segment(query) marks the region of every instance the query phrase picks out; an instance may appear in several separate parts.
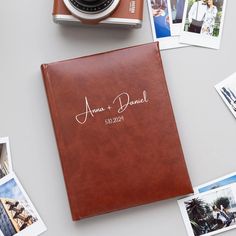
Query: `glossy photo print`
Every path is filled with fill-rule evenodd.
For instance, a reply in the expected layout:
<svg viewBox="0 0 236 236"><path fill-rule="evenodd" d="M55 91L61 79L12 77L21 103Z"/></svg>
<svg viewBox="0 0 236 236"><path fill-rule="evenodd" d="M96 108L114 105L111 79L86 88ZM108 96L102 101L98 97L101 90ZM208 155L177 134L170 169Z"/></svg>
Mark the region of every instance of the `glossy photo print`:
<svg viewBox="0 0 236 236"><path fill-rule="evenodd" d="M0 138L0 179L7 175L11 172L12 172L12 166L10 150L9 139L6 137L2 138Z"/></svg>
<svg viewBox="0 0 236 236"><path fill-rule="evenodd" d="M172 21L175 24L182 23L184 7L185 3L185 0L170 0L171 5Z"/></svg>
<svg viewBox="0 0 236 236"><path fill-rule="evenodd" d="M195 188L194 187L194 192L197 193L201 193L215 189L225 186L235 183L236 183L236 172L229 174L220 178L216 179L212 181L199 186Z"/></svg>
<svg viewBox="0 0 236 236"><path fill-rule="evenodd" d="M183 24L182 27L180 41L184 43L206 47L217 49L220 47L220 44L223 28L226 4L227 0L186 0L184 12Z"/></svg>
<svg viewBox="0 0 236 236"><path fill-rule="evenodd" d="M153 17L155 32L155 37L158 38L162 38L171 36L170 24L169 19L169 12L168 7L167 0L152 0L150 1L151 5L152 17Z"/></svg>
<svg viewBox="0 0 236 236"><path fill-rule="evenodd" d="M187 231L189 236L198 236L202 235L207 236L218 234L226 231L231 230L236 228L236 200L235 196L236 192L236 184L231 184L226 187L218 188L213 190L198 194L179 200L178 202L182 215Z"/></svg>
<svg viewBox="0 0 236 236"><path fill-rule="evenodd" d="M182 25L184 9L185 4L185 0L169 0L170 2L170 6L171 12L170 16L171 20L170 19L171 29L171 34L174 35L180 35Z"/></svg>
<svg viewBox="0 0 236 236"><path fill-rule="evenodd" d="M172 22L171 24L172 18L170 8L170 4L169 0L147 0L149 12L151 25L153 37L154 41L158 41L161 50L180 47L187 46L183 44L179 44L179 37L175 36L172 32L171 28Z"/></svg>
<svg viewBox="0 0 236 236"><path fill-rule="evenodd" d="M14 236L12 235L19 236L35 236L40 234L46 230L46 228L44 224L40 218L36 210L17 179L15 175L11 173L4 178L0 182L0 236Z"/></svg>
<svg viewBox="0 0 236 236"><path fill-rule="evenodd" d="M226 79L215 86L216 89L219 94L231 112L234 116L236 119L236 73L234 73Z"/></svg>

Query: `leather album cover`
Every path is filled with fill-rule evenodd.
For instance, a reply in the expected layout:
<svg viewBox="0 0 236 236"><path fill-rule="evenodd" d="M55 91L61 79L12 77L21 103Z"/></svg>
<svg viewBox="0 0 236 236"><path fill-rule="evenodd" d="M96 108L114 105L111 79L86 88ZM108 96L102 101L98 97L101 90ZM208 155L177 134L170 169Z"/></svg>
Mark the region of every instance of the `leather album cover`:
<svg viewBox="0 0 236 236"><path fill-rule="evenodd" d="M186 166L166 84L158 43L152 43L84 57L43 65L41 67L60 157L73 220L79 220L83 218L97 215L169 198L192 193L192 188Z"/></svg>

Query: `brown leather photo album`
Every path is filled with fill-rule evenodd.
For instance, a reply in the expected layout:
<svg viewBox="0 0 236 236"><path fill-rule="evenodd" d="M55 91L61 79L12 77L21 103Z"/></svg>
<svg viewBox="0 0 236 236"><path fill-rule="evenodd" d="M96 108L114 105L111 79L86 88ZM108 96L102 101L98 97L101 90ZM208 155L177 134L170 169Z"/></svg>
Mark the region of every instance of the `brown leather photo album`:
<svg viewBox="0 0 236 236"><path fill-rule="evenodd" d="M192 188L186 166L176 125L166 83L159 49L157 43L152 43L84 57L42 65L41 67L60 157L73 220L79 220L84 218L178 196L192 193Z"/></svg>

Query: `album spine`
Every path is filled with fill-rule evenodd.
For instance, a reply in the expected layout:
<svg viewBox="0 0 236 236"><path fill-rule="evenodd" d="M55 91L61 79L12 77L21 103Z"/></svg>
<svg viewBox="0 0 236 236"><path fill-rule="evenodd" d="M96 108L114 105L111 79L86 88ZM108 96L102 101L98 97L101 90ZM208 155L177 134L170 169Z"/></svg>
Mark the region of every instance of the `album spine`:
<svg viewBox="0 0 236 236"><path fill-rule="evenodd" d="M81 220L83 218L77 215L79 214L75 215L73 211L74 207L73 206L73 202L70 193L68 182L66 176L67 171L66 170L64 160L67 154L66 153L66 148L64 144L62 134L60 130L59 123L59 119L58 112L57 112L55 99L51 82L49 70L48 71L49 65L48 64L44 64L40 66L42 67L41 68L44 84L50 111L53 126L57 144L58 149L64 178L65 185L67 190L67 193L70 205L72 217L73 221Z"/></svg>

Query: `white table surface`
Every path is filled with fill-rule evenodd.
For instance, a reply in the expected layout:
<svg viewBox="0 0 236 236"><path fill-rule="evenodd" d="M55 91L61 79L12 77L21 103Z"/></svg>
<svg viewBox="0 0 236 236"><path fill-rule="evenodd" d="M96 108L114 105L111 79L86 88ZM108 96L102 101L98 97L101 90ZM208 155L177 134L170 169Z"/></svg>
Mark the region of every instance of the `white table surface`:
<svg viewBox="0 0 236 236"><path fill-rule="evenodd" d="M187 235L176 200L170 200L134 208L84 220L80 222L72 222L54 135L40 69L41 64L110 50L144 43L151 42L152 38L149 19L145 5L143 28L134 30L91 28L55 25L52 21L51 15L53 0L34 1L30 0L12 1L3 0L0 9L0 103L1 112L0 123L0 136L9 136L14 169L48 228L44 236L73 236L77 235L88 236L155 236L159 235L168 236L176 235L183 236ZM236 71L236 42L235 17L236 1L228 0L224 31L220 50L214 50L197 47L193 47L163 51L162 56L167 81L182 144L193 187L236 170L235 154L236 128L236 121L214 89L214 85L232 73ZM226 236L235 236L236 230L222 234Z"/></svg>

